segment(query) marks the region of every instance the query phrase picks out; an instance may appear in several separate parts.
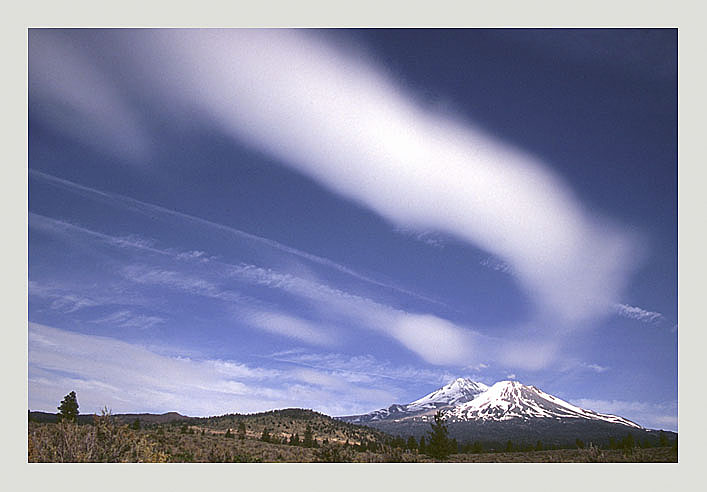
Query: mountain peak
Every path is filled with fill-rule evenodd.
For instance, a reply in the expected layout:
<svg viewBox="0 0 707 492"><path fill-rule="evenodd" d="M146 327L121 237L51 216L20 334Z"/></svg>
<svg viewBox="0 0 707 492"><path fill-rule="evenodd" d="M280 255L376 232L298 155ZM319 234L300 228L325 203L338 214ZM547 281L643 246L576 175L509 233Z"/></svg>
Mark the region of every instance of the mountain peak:
<svg viewBox="0 0 707 492"><path fill-rule="evenodd" d="M490 386L465 378L456 378L444 386L406 405L395 405L368 414L341 418L354 423L361 423L381 421L397 421L413 419L428 420L431 415L440 410L444 411L444 418L453 421L499 421L541 419L562 420L579 420L583 419L608 422L638 428L642 426L621 417L586 410L546 393L534 386L528 386L514 380L499 381Z"/></svg>

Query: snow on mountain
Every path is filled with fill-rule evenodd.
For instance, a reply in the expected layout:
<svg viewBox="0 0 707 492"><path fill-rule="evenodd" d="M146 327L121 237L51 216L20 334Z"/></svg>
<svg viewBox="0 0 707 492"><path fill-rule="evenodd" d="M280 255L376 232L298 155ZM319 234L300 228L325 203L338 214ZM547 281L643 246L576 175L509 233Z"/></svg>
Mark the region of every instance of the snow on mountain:
<svg viewBox="0 0 707 492"><path fill-rule="evenodd" d="M490 420L501 421L515 419L547 418L556 419L579 419L600 420L625 425L636 428L641 428L641 426L627 419L613 415L603 414L581 408L548 394L533 386L527 386L515 381L503 381L496 383L472 400L455 406L445 414L445 419L452 421L483 421Z"/></svg>
<svg viewBox="0 0 707 492"><path fill-rule="evenodd" d="M404 405L398 404L363 415L339 418L348 422L361 424L386 421L429 420L434 413L441 410L445 419L452 422L529 420L537 418L558 420L569 419L583 419L613 423L641 429L640 425L619 416L603 414L581 408L548 394L533 386L527 386L515 381L500 381L489 387L482 383L463 378L459 378L420 399Z"/></svg>
<svg viewBox="0 0 707 492"><path fill-rule="evenodd" d="M425 396L406 405L408 411L412 412L433 409L443 406L450 406L459 405L471 401L478 395L488 390L488 386L482 383L473 381L465 378L457 378L457 379L437 390Z"/></svg>

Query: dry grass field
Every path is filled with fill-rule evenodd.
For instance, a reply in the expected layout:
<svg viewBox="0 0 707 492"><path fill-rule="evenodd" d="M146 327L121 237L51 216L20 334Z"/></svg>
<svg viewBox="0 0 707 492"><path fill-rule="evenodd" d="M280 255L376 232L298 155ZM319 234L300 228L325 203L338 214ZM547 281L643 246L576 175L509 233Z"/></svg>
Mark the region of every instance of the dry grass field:
<svg viewBox="0 0 707 492"><path fill-rule="evenodd" d="M364 450L351 436L375 439L379 434L370 434L368 429L347 425L336 425L323 419L305 419L306 423L297 418L275 422L268 416L250 420L246 434L242 439L237 436L237 425L231 428L226 421L203 421L200 426L177 422L170 424L151 424L138 428L134 425L119 424L109 416L96 416L92 424L28 422L28 462L297 462L422 463L439 461L413 450L399 448L384 442L371 447L376 451ZM585 449L563 449L539 451L463 454L452 454L444 462L467 463L513 462L522 463L596 462L677 462L677 449L673 447L649 448L635 448L628 450L606 450L590 446ZM307 424L313 431L313 438L309 446L287 444L289 433L305 433ZM272 442L263 442L261 424L272 427L273 423L276 430L272 433ZM230 437L225 436L230 429Z"/></svg>

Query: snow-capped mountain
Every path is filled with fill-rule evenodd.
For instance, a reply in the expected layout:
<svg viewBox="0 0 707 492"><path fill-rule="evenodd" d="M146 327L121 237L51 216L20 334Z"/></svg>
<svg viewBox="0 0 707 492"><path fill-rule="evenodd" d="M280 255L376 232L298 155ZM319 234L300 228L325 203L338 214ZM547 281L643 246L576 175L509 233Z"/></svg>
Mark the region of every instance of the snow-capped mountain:
<svg viewBox="0 0 707 492"><path fill-rule="evenodd" d="M450 422L501 422L505 421L524 422L548 419L555 421L574 421L583 420L618 424L642 430L640 425L622 417L600 413L580 408L554 396L548 394L533 386L527 386L515 381L501 381L490 386L464 378L458 378L439 389L419 399L404 405L398 404L363 415L340 417L343 421L359 424L371 424L388 422L429 421L434 413L442 410L444 419Z"/></svg>
<svg viewBox="0 0 707 492"><path fill-rule="evenodd" d="M407 404L394 404L387 408L381 409L364 415L344 417L339 419L352 423L360 424L380 421L399 420L414 417L420 417L424 420L439 410L447 409L470 402L479 395L488 390L487 385L465 378L459 378L419 399Z"/></svg>
<svg viewBox="0 0 707 492"><path fill-rule="evenodd" d="M526 420L535 418L566 419L584 419L604 421L641 429L641 426L627 419L617 416L599 413L581 408L546 393L534 386L527 386L515 381L501 381L489 387L472 400L456 405L445 414L445 419L452 421L475 421L494 420L501 421L515 419L521 419Z"/></svg>

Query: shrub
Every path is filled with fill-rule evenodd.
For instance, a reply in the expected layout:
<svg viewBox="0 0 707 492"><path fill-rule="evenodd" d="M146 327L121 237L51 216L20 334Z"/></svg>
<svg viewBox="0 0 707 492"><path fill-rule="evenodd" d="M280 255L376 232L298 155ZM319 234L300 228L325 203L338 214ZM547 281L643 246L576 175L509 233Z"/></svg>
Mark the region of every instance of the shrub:
<svg viewBox="0 0 707 492"><path fill-rule="evenodd" d="M156 450L146 437L142 436L125 426L117 426L105 409L100 416L94 416L93 425L80 426L75 422L66 419L56 424L40 425L29 434L28 458L29 462L164 462L168 460L165 454Z"/></svg>

